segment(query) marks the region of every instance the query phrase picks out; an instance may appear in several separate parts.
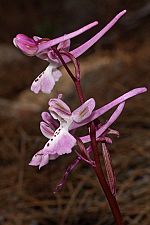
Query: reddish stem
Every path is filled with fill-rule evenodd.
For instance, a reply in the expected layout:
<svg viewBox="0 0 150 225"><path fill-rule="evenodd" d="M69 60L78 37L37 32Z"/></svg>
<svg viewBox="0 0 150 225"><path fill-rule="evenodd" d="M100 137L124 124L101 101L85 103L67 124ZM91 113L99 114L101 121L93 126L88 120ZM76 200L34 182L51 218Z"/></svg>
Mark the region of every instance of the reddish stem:
<svg viewBox="0 0 150 225"><path fill-rule="evenodd" d="M64 50L62 51L60 51L60 55L63 55L61 54L68 56L66 57L70 58L74 65L75 69L75 75L78 80L80 80L80 66L77 59L69 52L68 52Z"/></svg>
<svg viewBox="0 0 150 225"><path fill-rule="evenodd" d="M100 184L104 192L107 199L117 225L123 225L122 217L120 211L118 204L115 197L112 194L109 185L108 185L103 172L100 161L99 153L96 140L96 131L94 122L93 121L90 125L91 146L93 151L93 152L95 164L97 166L93 167L93 168L96 174ZM56 53L60 60L62 64L65 68L68 73L74 82L76 87L77 92L80 100L81 104L84 103L84 97L82 89L80 84L80 80L81 79L77 79L78 76L80 78L80 70L78 70L79 75L74 76L63 59L63 58L58 50L53 48L54 52ZM75 63L74 59L77 61L75 58L70 56L70 53L65 55L69 56L72 62L73 61L75 67L75 71L77 71L76 66L79 64Z"/></svg>
<svg viewBox="0 0 150 225"><path fill-rule="evenodd" d="M53 50L60 60L68 73L71 78L72 78L73 82L76 82L77 78L73 75L71 71L68 67L60 53L55 47L52 47Z"/></svg>
<svg viewBox="0 0 150 225"><path fill-rule="evenodd" d="M96 131L95 127L94 122L92 122L90 128L91 144L93 152L95 164L96 164L96 167L93 167L94 170L98 178L100 184L105 194L108 201L113 214L115 220L117 225L123 225L122 217L120 211L118 204L115 197L114 196L111 192L110 188L105 178L101 165L99 155L99 153L96 140Z"/></svg>
<svg viewBox="0 0 150 225"><path fill-rule="evenodd" d="M69 75L72 79L75 84L76 88L80 101L81 104L84 103L84 98L80 83L80 70L79 65L76 59L73 55L68 52L64 51L59 52L56 48L53 47L53 49L56 54L59 58L62 64L65 68ZM63 54L70 58L73 63L75 67L75 70L76 76L74 76L69 68L65 62L62 56L60 55Z"/></svg>

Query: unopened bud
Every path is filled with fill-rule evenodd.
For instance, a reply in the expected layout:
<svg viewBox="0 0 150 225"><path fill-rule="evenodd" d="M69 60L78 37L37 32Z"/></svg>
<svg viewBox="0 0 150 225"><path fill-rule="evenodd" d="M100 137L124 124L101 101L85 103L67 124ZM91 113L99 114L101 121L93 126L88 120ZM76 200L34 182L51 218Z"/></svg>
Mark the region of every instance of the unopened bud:
<svg viewBox="0 0 150 225"><path fill-rule="evenodd" d="M29 56L34 56L36 53L38 49L38 45L36 41L33 39L23 34L18 34L13 40L14 45L18 48L25 54Z"/></svg>

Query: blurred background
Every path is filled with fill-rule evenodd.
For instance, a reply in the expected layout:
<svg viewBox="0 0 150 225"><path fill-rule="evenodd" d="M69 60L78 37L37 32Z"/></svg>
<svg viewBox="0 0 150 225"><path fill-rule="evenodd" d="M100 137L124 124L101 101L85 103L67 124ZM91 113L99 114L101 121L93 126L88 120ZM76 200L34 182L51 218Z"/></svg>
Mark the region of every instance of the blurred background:
<svg viewBox="0 0 150 225"><path fill-rule="evenodd" d="M82 73L82 85L87 99L92 96L96 99L97 107L101 106L133 88L143 86L149 87L150 55L149 47L150 13L150 4L148 0L126 0L122 1L116 0L75 0L52 0L8 1L0 0L0 130L0 225L78 225L110 225L114 224L108 205L95 177L92 170L82 162L70 176L65 188L54 196L53 190L63 175L66 167L77 156L73 153L60 158L50 163L39 171L38 169L28 166L30 159L44 144L46 140L39 131L40 113L47 110L47 103L50 97L56 97L58 93L64 94L64 99L73 109L79 105L72 82L66 73L57 84L51 96L42 94L36 95L30 91L30 86L33 80L48 64L36 58L31 58L24 55L12 45L12 39L19 33L23 33L32 37L34 35L53 38L75 30L90 22L98 20L100 25L72 40L72 49L89 38L102 28L121 10L127 9L127 14L95 45L83 56L79 59ZM150 118L150 101L149 92L127 101L126 108L119 119L112 127L120 131L120 139L114 138L113 145L109 146L113 164L117 178L117 196L126 225L150 225L150 191L149 187L150 173L150 152ZM107 119L108 115L102 118Z"/></svg>

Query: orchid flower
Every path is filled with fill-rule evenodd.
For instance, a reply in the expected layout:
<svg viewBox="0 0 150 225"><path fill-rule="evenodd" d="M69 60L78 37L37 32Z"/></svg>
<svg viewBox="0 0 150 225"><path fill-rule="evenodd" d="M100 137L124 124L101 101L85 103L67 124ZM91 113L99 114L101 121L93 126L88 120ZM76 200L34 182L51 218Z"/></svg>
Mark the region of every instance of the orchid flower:
<svg viewBox="0 0 150 225"><path fill-rule="evenodd" d="M53 50L53 47L57 46L56 47L58 51L62 50L66 50L69 51L70 47L70 39L71 39L90 29L98 24L98 22L96 21L83 27L71 33L62 36L51 40L47 38L42 38L35 36L32 38L30 38L23 34L18 34L13 40L14 45L18 48L24 53L29 56L36 56L44 60L48 61L49 65L48 66L33 82L31 86L31 90L36 93L38 93L41 91L44 93L50 93L56 83L62 75L60 71L58 69L62 64L58 58L57 57ZM76 58L83 54L86 51L100 39L106 32L112 28L115 24L126 12L126 10L125 10L121 12L115 17L99 32L93 37L89 40L80 46L69 52L70 53ZM63 56L65 63L67 63L71 60L67 56Z"/></svg>
<svg viewBox="0 0 150 225"><path fill-rule="evenodd" d="M90 116L95 106L95 102L92 98L88 100L78 108L71 113L69 106L65 103L59 97L56 99L51 99L49 102L49 109L50 115L46 113L46 112L42 114L42 119L45 121L40 123L40 128L43 135L49 139L42 150L41 150L36 154L35 155L30 163L30 165L34 165L35 166L39 165L39 169L40 168L46 164L47 164L50 159L55 159L59 156L65 154L71 153L72 149L75 145L76 144L76 140L73 135L70 134L69 131L70 124L74 121L78 122L79 123L81 122ZM59 121L59 126L55 131L54 127L55 128L52 121L53 119L57 121Z"/></svg>
<svg viewBox="0 0 150 225"><path fill-rule="evenodd" d="M57 69L59 66L59 62L54 53L51 47L53 44L49 46L50 47L44 49L43 46L45 46L45 44L50 42L58 44L57 48L58 50L63 49L69 51L70 45L70 39L73 37L77 36L98 24L97 20L94 22L89 24L81 28L80 29L69 34L67 34L61 37L57 38L51 40L47 38L43 38L35 36L32 38L26 36L26 35L22 34L18 34L13 40L14 45L18 48L25 54L29 56L36 56L40 58L49 62L49 64L47 68L34 80L31 86L31 90L36 93L38 93L41 91L44 93L50 93L54 86L56 81L58 81L61 76L62 76L61 71ZM64 37L67 37L65 41ZM64 39L63 41L60 40Z"/></svg>
<svg viewBox="0 0 150 225"><path fill-rule="evenodd" d="M61 100L61 96L58 96L58 98L52 99L49 102L49 113L44 112L42 115L43 122L40 123L40 127L42 134L50 140L45 144L44 148L34 155L29 165L38 166L40 168L48 163L49 160L55 159L61 155L71 153L73 148L76 144L76 139L73 135L69 133L72 129L78 128L89 123L97 118L115 106L119 105L115 112L106 123L98 128L96 132L96 138L99 138L114 122L118 117L122 111L124 106L124 102L128 99L138 94L140 94L146 91L146 88L138 88L132 90L125 94L114 100L110 103L94 111L95 105L95 100L92 98L83 103L83 104L72 112L67 104ZM91 142L90 136L91 135L87 135L80 138L83 143ZM59 125L58 123L59 120Z"/></svg>

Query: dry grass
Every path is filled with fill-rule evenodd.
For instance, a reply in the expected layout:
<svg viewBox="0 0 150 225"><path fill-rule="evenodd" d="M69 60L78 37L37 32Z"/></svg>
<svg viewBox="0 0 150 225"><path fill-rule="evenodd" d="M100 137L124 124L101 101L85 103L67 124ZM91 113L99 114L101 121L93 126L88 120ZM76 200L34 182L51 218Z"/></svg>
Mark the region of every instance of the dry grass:
<svg viewBox="0 0 150 225"><path fill-rule="evenodd" d="M28 161L34 151L44 141L38 136L29 136L20 128L18 128L18 124L11 124L10 127L3 125L0 130L1 146L3 150L1 156L1 173L0 194L1 224L5 225L38 224L58 224L62 225L67 224L93 224L97 225L106 224L112 224L113 220L108 209L108 206L95 178L92 171L85 164L81 164L71 176L64 190L56 195L52 195L52 191L62 175L66 165L72 160L72 156L63 159L57 160L44 168L39 172L34 168L27 167ZM126 224L135 224L148 225L150 220L149 211L150 192L149 187L149 161L150 155L148 151L150 144L147 131L144 129L136 129L136 134L131 134L131 130L127 128L122 131L122 137L113 146L113 163L117 174L118 186L118 198ZM8 134L4 136L4 131Z"/></svg>

